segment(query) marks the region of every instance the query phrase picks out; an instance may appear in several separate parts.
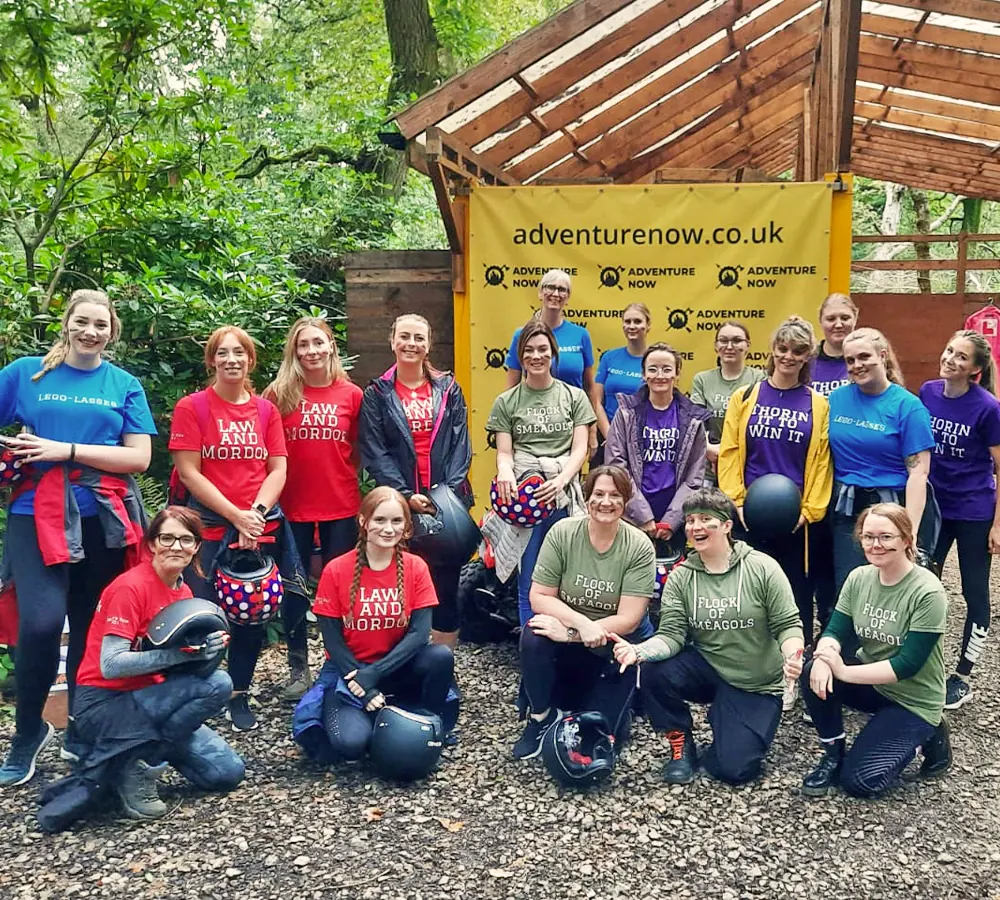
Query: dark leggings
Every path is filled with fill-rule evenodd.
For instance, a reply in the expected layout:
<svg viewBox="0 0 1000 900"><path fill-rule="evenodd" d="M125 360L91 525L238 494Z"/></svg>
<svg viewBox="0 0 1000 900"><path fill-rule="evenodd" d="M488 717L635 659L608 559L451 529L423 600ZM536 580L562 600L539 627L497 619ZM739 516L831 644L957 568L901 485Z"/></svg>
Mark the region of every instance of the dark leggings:
<svg viewBox="0 0 1000 900"><path fill-rule="evenodd" d="M867 798L875 797L893 785L915 755L916 749L931 738L936 728L917 715L880 693L871 685L850 684L835 680L833 689L823 701L810 689L809 682L812 665L811 661L804 669L800 679L803 700L821 740L831 741L844 736L842 711L845 706L873 715L857 736L844 760L840 776L841 789L851 796Z"/></svg>
<svg viewBox="0 0 1000 900"><path fill-rule="evenodd" d="M70 709L75 696L76 674L85 649L87 634L101 591L125 569L125 549L106 547L104 533L98 516L82 518L82 541L85 558L77 563L46 566L42 560L33 516L14 514L8 517L5 541L17 593L19 624L17 651L17 687L16 732L22 735L34 735L40 730L42 711L50 688L58 673L61 635L68 614L70 629L66 670Z"/></svg>
<svg viewBox="0 0 1000 900"><path fill-rule="evenodd" d="M315 523L311 522L289 522L303 568L308 577L313 549L314 530L318 524L322 562L324 566L332 559L349 551L356 545L358 538L358 524L353 517ZM285 629L289 666L293 668L308 664L307 636L308 628L306 617L309 608L308 597L289 591L285 596L281 613Z"/></svg>
<svg viewBox="0 0 1000 900"><path fill-rule="evenodd" d="M815 628L815 617L813 607L813 591L806 567L806 531L813 526L807 525L794 533L770 540L758 539L751 533L747 533L747 539L752 547L772 557L779 565L789 581L803 626L806 645L812 644ZM813 540L813 533L809 531L809 540Z"/></svg>
<svg viewBox="0 0 1000 900"><path fill-rule="evenodd" d="M940 571L953 543L957 542L963 596L967 605L967 610L957 670L959 675L968 676L981 655L987 639L991 617L989 583L992 556L989 551L989 535L993 521L967 521L943 518L939 538L933 554Z"/></svg>
<svg viewBox="0 0 1000 900"><path fill-rule="evenodd" d="M413 658L379 683L378 687L388 701L409 707L415 706L443 717L449 688L452 682L454 659L450 649L442 645L425 645ZM367 712L339 695L333 686L327 689L324 699L323 720L328 739L338 758L344 761L354 761L363 758L370 741L376 714Z"/></svg>
<svg viewBox="0 0 1000 900"><path fill-rule="evenodd" d="M432 611L432 628L436 631L447 633L457 632L460 627L461 612L458 597L458 588L461 568L453 565L438 565L427 559L431 577L439 603Z"/></svg>
<svg viewBox="0 0 1000 900"><path fill-rule="evenodd" d="M832 514L828 512L824 518L809 526L808 541L809 565L808 578L815 600L819 634L823 633L828 624L837 600L834 569L834 558L832 524L831 519ZM807 639L807 645L811 642Z"/></svg>

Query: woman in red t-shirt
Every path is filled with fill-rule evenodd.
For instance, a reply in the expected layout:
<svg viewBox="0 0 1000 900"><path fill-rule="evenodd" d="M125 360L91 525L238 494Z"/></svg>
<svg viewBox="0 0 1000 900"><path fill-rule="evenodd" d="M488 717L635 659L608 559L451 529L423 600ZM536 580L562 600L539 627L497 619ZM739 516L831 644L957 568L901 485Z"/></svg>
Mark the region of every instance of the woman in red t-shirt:
<svg viewBox="0 0 1000 900"><path fill-rule="evenodd" d="M373 380L364 391L358 445L361 462L377 483L400 490L414 513L434 513L434 506L427 495L432 485L447 484L469 508L474 501L468 479L472 456L464 395L452 374L438 371L430 364L431 330L425 317L405 313L394 321L389 340L397 362L379 378ZM460 616L457 594L460 568L467 560L442 560L427 554L426 558L440 603L434 612L433 641L455 648L458 639Z"/></svg>
<svg viewBox="0 0 1000 900"><path fill-rule="evenodd" d="M193 596L181 577L188 565L198 566L196 558L203 533L201 518L192 510L172 505L156 515L143 535L149 557L117 578L101 593L78 674L78 687L74 701L74 725L82 751L74 773L94 783L112 784L130 817L140 819L160 818L169 810L156 794L156 783L169 763L201 789L229 791L243 781L244 762L205 722L223 709L233 687L227 672L217 669L206 677L178 672L165 677L172 667L202 658L211 659L224 651L226 632L213 632L197 654L176 649L141 650L141 642L155 616L172 603Z"/></svg>
<svg viewBox="0 0 1000 900"><path fill-rule="evenodd" d="M185 578L198 597L216 597L211 568L228 533L241 549L257 549L259 539L267 535L266 553L279 561L286 598L294 586L305 592L301 569L289 561L290 540L278 500L286 480L286 448L280 415L272 402L254 396L249 376L256 364L255 345L248 334L236 326L223 326L212 333L205 347L205 365L214 376L209 388L181 399L174 409L169 446L178 476L191 495L190 505L200 513L206 524L199 560L207 576L201 578L189 568ZM235 689L227 714L236 732L257 728L256 717L249 707L247 694L266 631L262 625L234 625L229 652L229 672Z"/></svg>
<svg viewBox="0 0 1000 900"><path fill-rule="evenodd" d="M359 515L360 537L356 548L328 563L319 582L314 610L319 620L328 659L320 682L337 678L336 685L328 687L324 696L323 719L326 735L337 760L358 760L366 753L376 714L389 697L397 704L421 708L445 718L445 707L453 675L453 653L447 646L428 644L433 610L438 602L426 562L402 549L401 544L411 533L411 514L405 499L395 489L377 486L364 498Z"/></svg>
<svg viewBox="0 0 1000 900"><path fill-rule="evenodd" d="M287 476L280 502L291 529L300 558L307 569L313 550L314 534L318 531L323 564L348 551L357 541L357 516L361 501L354 453L362 391L348 377L339 358L333 333L325 319L304 316L291 325L277 376L262 395L275 403L281 415L288 456ZM281 615L285 624L290 679L283 692L286 700L297 701L311 684L307 648L307 597L289 593L284 602Z"/></svg>

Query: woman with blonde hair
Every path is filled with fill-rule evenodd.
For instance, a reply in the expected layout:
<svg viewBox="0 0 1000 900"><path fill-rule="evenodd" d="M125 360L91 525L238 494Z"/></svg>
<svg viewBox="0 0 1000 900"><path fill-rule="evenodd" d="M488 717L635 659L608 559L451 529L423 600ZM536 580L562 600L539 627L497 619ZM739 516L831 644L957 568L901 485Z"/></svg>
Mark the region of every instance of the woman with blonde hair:
<svg viewBox="0 0 1000 900"><path fill-rule="evenodd" d="M948 604L947 594L936 576L915 564L916 544L910 514L896 503L878 503L860 512L855 533L869 564L853 570L847 578L829 624L801 678L803 697L825 752L818 766L803 780L802 793L807 796L823 795L838 787L854 797L876 797L892 786L921 746L924 758L920 773L924 778L943 774L952 765L948 728L942 714L945 697L943 646ZM848 752L842 714L844 705L871 715Z"/></svg>
<svg viewBox="0 0 1000 900"><path fill-rule="evenodd" d="M306 569L313 552L314 535L318 532L320 551L324 565L355 545L357 531L356 518L361 501L355 455L362 391L348 377L339 356L334 335L325 319L305 316L293 323L287 338L277 376L262 395L275 403L281 416L288 456L286 481L280 497L302 563ZM306 597L292 593L286 599L282 609L290 675L282 696L289 701L297 701L311 684L307 646Z"/></svg>
<svg viewBox="0 0 1000 900"><path fill-rule="evenodd" d="M618 406L618 394L633 395L645 384L643 372L643 359L652 322L651 312L643 302L633 302L626 306L622 314L622 328L626 341L625 345L604 351L601 355L591 398L597 418L597 426L602 440L606 440Z"/></svg>
<svg viewBox="0 0 1000 900"><path fill-rule="evenodd" d="M45 357L23 357L0 370L0 427L20 423L20 434L0 441L12 458L23 463L9 503L0 581L16 586L19 619L17 707L14 739L0 772L0 786L24 784L33 776L38 755L55 733L52 725L42 720L42 710L58 669L62 628L68 614L70 630L66 672L71 705L75 697L77 671L100 592L136 558L145 518L132 474L147 470L155 428L143 389L135 377L103 358L105 348L119 337L122 326L107 295L101 291L81 290L73 292L62 316L60 336ZM63 743L63 757L75 759L78 753L71 725Z"/></svg>
<svg viewBox="0 0 1000 900"><path fill-rule="evenodd" d="M287 450L279 411L272 402L254 394L250 375L256 367L256 349L252 338L241 328L229 325L214 330L205 347L205 365L212 377L209 387L180 399L174 409L169 446L177 474L191 495L189 505L199 512L205 524L199 558L204 578L189 567L185 578L197 597L215 597L214 574L219 556L231 547L256 551L262 543L268 544L268 554L278 561L286 600L291 593L305 594L304 574L279 500L287 475ZM249 705L248 693L266 632L261 622L233 625L229 654L229 672L235 690L226 713L234 731L253 730L259 725Z"/></svg>
<svg viewBox="0 0 1000 900"><path fill-rule="evenodd" d="M436 510L428 495L433 486L444 483L469 508L474 500L468 478L472 455L464 395L453 374L437 370L429 361L432 335L429 321L417 314L403 314L395 320L389 336L396 363L366 387L362 401L358 445L361 462L378 485L391 487L403 494L412 513L431 514ZM439 603L434 609L433 640L453 648L457 643L461 617L457 596L460 567L468 560L427 558Z"/></svg>
<svg viewBox="0 0 1000 900"><path fill-rule="evenodd" d="M826 397L838 387L850 383L843 354L843 343L848 334L855 330L859 315L858 307L849 295L835 292L828 295L821 304L818 315L823 337L818 344L811 365L812 388Z"/></svg>
<svg viewBox="0 0 1000 900"><path fill-rule="evenodd" d="M976 331L962 329L951 336L940 358L940 379L927 382L921 387L919 397L930 413L935 446L930 469L930 481L939 500L942 518L941 531L936 547L930 549L939 572L953 544L957 542L962 588L967 610L956 674L948 676L945 709L957 709L972 698L972 690L967 680L984 649L991 621L989 580L992 554L1000 552L1000 507L995 476L1000 467L1000 406L995 395L996 369L988 341Z"/></svg>
<svg viewBox="0 0 1000 900"><path fill-rule="evenodd" d="M878 502L896 502L906 508L921 546L930 551L936 544L940 518L928 481L931 453L935 445L928 411L914 395L905 390L899 365L889 341L875 328L859 328L844 339L844 355L851 383L836 389L829 395L830 413L829 441L834 465L834 485L831 499L835 587L838 595L850 571L863 563L865 558L854 537L855 524L862 510Z"/></svg>

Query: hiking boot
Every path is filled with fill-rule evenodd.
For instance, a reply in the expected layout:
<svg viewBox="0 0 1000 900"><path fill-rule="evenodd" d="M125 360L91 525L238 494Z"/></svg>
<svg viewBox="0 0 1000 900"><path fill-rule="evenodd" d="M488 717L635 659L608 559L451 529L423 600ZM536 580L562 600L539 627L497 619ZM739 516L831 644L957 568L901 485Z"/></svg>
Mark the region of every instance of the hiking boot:
<svg viewBox="0 0 1000 900"><path fill-rule="evenodd" d="M543 738L548 729L554 725L563 715L561 711L553 707L541 721L529 716L528 721L521 736L514 746L513 754L516 759L531 759L537 757L541 750Z"/></svg>
<svg viewBox="0 0 1000 900"><path fill-rule="evenodd" d="M663 769L662 776L664 781L669 784L689 784L694 780L697 757L693 736L688 732L676 730L665 733L664 742L669 751L670 756Z"/></svg>
<svg viewBox="0 0 1000 900"><path fill-rule="evenodd" d="M782 699L782 712L790 712L794 707L799 695L799 685L797 680L793 679L786 679L784 685Z"/></svg>
<svg viewBox="0 0 1000 900"><path fill-rule="evenodd" d="M954 710L959 708L972 699L973 693L969 684L957 674L952 674L948 679L946 685L946 697L944 708L950 710Z"/></svg>
<svg viewBox="0 0 1000 900"><path fill-rule="evenodd" d="M845 738L840 738L832 742L823 742L824 754L819 764L804 778L801 790L802 795L813 797L824 796L837 788L845 754Z"/></svg>
<svg viewBox="0 0 1000 900"><path fill-rule="evenodd" d="M246 692L238 692L230 699L226 713L226 717L235 733L255 730L259 724L255 715L249 707L249 699Z"/></svg>
<svg viewBox="0 0 1000 900"><path fill-rule="evenodd" d="M38 732L29 738L15 733L10 749L2 767L0 767L0 786L17 786L27 783L35 774L37 757L55 734L55 726L43 720Z"/></svg>
<svg viewBox="0 0 1000 900"><path fill-rule="evenodd" d="M923 761L918 775L922 778L931 778L938 777L944 774L951 768L953 760L949 730L946 719L942 719L931 738L922 747Z"/></svg>
<svg viewBox="0 0 1000 900"><path fill-rule="evenodd" d="M166 761L154 767L137 757L126 767L116 788L126 815L131 819L146 820L161 818L168 812L167 806L160 798L157 791L157 783L167 769Z"/></svg>
<svg viewBox="0 0 1000 900"><path fill-rule="evenodd" d="M291 670L289 681L282 689L282 700L289 703L297 703L306 692L312 686L313 680L309 670L306 666L305 668L296 668Z"/></svg>

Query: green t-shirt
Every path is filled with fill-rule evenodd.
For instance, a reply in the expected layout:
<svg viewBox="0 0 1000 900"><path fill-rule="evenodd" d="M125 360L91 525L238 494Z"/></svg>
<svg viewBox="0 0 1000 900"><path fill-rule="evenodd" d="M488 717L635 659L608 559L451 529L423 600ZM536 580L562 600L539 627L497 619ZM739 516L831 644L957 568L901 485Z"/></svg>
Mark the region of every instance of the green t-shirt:
<svg viewBox="0 0 1000 900"><path fill-rule="evenodd" d="M659 627L655 636L664 642L673 656L689 642L700 652L724 681L737 688L755 693L780 694L784 687L783 660L780 645L790 637L803 637L802 626L789 582L779 565L769 556L736 541L726 573L708 574L697 552L669 574L663 593Z"/></svg>
<svg viewBox="0 0 1000 900"><path fill-rule="evenodd" d="M588 531L589 517L575 517L557 522L545 536L532 576L533 581L543 586L558 588L560 600L593 621L616 614L621 595L651 598L654 589L656 564L653 544L642 531L622 521L614 541L606 552L600 553L592 546Z"/></svg>
<svg viewBox="0 0 1000 900"><path fill-rule="evenodd" d="M589 425L597 420L589 399L583 391L556 380L545 390L534 390L522 382L502 393L496 398L486 424L487 431L511 434L514 451L523 450L537 457L558 457L570 451L574 428L579 425Z"/></svg>
<svg viewBox="0 0 1000 900"><path fill-rule="evenodd" d="M709 442L718 444L721 440L724 420L730 397L738 390L751 386L764 379L765 373L757 368L746 366L740 376L732 381L724 379L719 367L694 374L690 395L692 402L710 411L711 416L706 423Z"/></svg>
<svg viewBox="0 0 1000 900"><path fill-rule="evenodd" d="M844 584L836 609L852 619L860 647L856 656L863 664L884 661L896 655L909 632L913 631L944 635L948 604L947 592L936 576L924 568L916 567L894 586L884 586L879 581L877 567L868 565L852 570ZM946 672L943 651L943 641L939 639L922 668L912 677L893 684L874 685L876 690L934 726L940 723L945 697Z"/></svg>

